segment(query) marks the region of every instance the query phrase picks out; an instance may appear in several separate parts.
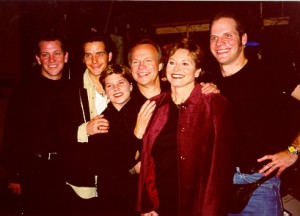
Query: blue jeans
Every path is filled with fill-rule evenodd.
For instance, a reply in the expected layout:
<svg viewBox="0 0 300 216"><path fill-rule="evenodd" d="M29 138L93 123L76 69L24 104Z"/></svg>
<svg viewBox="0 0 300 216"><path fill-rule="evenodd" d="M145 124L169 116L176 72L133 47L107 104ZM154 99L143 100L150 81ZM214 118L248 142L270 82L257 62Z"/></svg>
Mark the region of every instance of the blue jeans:
<svg viewBox="0 0 300 216"><path fill-rule="evenodd" d="M237 214L227 214L230 216L283 216L283 211L280 192L280 179L277 177L272 177L255 190L247 205L243 210L243 211ZM240 172L238 166L233 179L234 184L245 184L254 182L261 178L264 175L259 173L249 174L244 174Z"/></svg>

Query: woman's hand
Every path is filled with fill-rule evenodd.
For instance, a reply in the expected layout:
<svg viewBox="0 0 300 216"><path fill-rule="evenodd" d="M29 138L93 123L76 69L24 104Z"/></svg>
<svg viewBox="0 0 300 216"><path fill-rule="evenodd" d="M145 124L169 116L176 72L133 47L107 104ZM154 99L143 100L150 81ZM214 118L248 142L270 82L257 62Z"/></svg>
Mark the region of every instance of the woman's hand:
<svg viewBox="0 0 300 216"><path fill-rule="evenodd" d="M142 106L138 114L136 125L134 129L134 134L138 139L142 139L148 124L151 117L156 106L155 101L150 102L152 101L147 100Z"/></svg>
<svg viewBox="0 0 300 216"><path fill-rule="evenodd" d="M134 166L135 172L136 174L140 174L141 165L141 161L140 161Z"/></svg>

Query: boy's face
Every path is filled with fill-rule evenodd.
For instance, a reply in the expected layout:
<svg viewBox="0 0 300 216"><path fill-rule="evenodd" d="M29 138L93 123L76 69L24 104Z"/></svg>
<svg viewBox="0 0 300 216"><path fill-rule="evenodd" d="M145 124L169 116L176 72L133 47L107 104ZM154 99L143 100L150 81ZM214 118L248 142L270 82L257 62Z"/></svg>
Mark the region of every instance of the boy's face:
<svg viewBox="0 0 300 216"><path fill-rule="evenodd" d="M120 74L111 74L105 78L105 85L104 87L106 94L111 102L117 110L119 110L129 101L131 92L133 87L131 83Z"/></svg>

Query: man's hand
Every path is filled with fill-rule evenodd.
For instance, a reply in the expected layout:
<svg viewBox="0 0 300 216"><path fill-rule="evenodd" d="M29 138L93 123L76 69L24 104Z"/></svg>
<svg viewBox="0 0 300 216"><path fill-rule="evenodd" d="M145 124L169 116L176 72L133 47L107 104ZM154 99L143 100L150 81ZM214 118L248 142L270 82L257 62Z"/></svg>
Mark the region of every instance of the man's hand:
<svg viewBox="0 0 300 216"><path fill-rule="evenodd" d="M291 154L287 151L289 150L287 150L271 155L266 155L258 159L257 161L260 162L268 160L270 160L270 162L263 167L263 168L259 170L259 173L264 173L265 176L269 175L271 173L276 169L278 169L277 173L276 174L277 177L280 176L285 169L291 166L297 161L298 157L299 156Z"/></svg>
<svg viewBox="0 0 300 216"><path fill-rule="evenodd" d="M202 87L201 91L202 91L203 94L218 93L219 95L220 91L214 83L205 83L201 82L200 84Z"/></svg>
<svg viewBox="0 0 300 216"><path fill-rule="evenodd" d="M97 115L89 121L86 128L87 132L88 135L92 135L102 133L108 133L109 126L109 122L104 117L104 115Z"/></svg>

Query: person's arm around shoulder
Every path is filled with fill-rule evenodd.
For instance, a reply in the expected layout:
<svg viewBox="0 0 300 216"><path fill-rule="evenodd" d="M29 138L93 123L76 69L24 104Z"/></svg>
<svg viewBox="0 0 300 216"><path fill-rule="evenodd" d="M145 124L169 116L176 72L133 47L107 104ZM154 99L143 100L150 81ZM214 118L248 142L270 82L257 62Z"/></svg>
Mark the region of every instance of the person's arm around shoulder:
<svg viewBox="0 0 300 216"><path fill-rule="evenodd" d="M217 87L217 85L211 82L206 82L208 83L201 82L200 84L202 87L201 92L204 94L216 93L219 94L220 92L220 91Z"/></svg>
<svg viewBox="0 0 300 216"><path fill-rule="evenodd" d="M88 136L86 132L87 130L87 123L85 123L81 124L78 128L77 133L77 141L82 143L87 142L88 142Z"/></svg>
<svg viewBox="0 0 300 216"><path fill-rule="evenodd" d="M109 127L109 121L103 117L105 116L103 115L97 115L88 122L84 123L78 127L77 136L78 142L88 142L88 136L90 136L96 134L104 133L108 133Z"/></svg>

